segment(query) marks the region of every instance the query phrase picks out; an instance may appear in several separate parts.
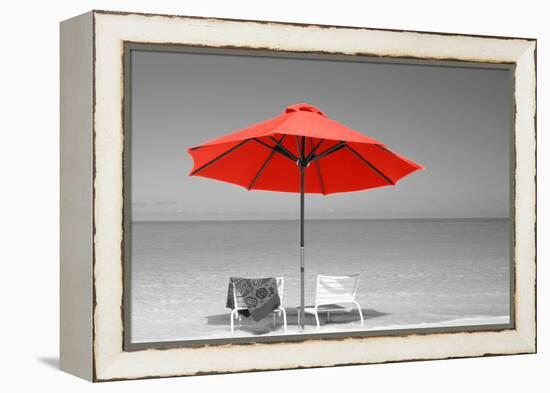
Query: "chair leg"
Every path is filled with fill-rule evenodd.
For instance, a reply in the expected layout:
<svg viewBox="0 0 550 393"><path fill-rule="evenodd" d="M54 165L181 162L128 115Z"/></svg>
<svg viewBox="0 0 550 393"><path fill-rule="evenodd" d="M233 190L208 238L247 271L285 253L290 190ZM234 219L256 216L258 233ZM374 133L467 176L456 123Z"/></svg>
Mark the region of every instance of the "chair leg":
<svg viewBox="0 0 550 393"><path fill-rule="evenodd" d="M287 330L287 324L286 311L285 309L281 307L280 310L281 313L282 311L283 321L284 331L286 334Z"/></svg>
<svg viewBox="0 0 550 393"><path fill-rule="evenodd" d="M272 315L273 324L273 328L277 327L276 326L276 314L275 311Z"/></svg>
<svg viewBox="0 0 550 393"><path fill-rule="evenodd" d="M355 305L357 306L361 322L361 326L364 326L364 320L361 307L358 302L354 302Z"/></svg>
<svg viewBox="0 0 550 393"><path fill-rule="evenodd" d="M314 311L317 326L317 330L320 330L320 323L318 313L316 308Z"/></svg>
<svg viewBox="0 0 550 393"><path fill-rule="evenodd" d="M297 325L300 326L300 320L301 310L299 309L297 309Z"/></svg>
<svg viewBox="0 0 550 393"><path fill-rule="evenodd" d="M230 316L230 328L232 335L234 332L234 322L235 314L235 310L232 310Z"/></svg>

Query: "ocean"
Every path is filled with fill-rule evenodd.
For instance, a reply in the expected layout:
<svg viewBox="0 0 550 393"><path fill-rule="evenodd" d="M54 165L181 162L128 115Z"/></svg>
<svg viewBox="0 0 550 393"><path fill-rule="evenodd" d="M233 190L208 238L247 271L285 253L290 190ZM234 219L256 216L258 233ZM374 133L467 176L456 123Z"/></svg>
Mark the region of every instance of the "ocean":
<svg viewBox="0 0 550 393"><path fill-rule="evenodd" d="M357 313L333 315L329 323L322 318L322 332L334 331L377 330L418 327L508 323L510 303L510 225L508 220L473 219L467 220L312 220L306 221L306 275L305 282L306 304L313 304L316 274L342 275L359 273L361 277L357 297L365 315L365 327L359 326ZM229 276L256 277L272 277L285 276L284 305L289 315L289 332L296 333L295 308L300 302L299 275L299 227L297 221L190 221L186 222L133 222L131 236L131 340L136 343L283 334L280 323L273 329L271 319L257 323L246 320L232 337L229 328L229 310L225 308ZM307 318L308 332L315 332L314 318Z"/></svg>

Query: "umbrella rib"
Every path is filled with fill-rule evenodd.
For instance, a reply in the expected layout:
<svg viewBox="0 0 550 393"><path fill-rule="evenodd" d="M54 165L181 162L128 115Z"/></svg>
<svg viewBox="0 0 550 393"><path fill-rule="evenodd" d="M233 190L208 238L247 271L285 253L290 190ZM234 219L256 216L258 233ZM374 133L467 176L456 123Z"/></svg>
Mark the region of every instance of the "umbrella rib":
<svg viewBox="0 0 550 393"><path fill-rule="evenodd" d="M341 141L341 142L326 150L318 155L314 155L311 159L310 162L316 161L317 160L328 155L337 151L345 147L346 146L345 142Z"/></svg>
<svg viewBox="0 0 550 393"><path fill-rule="evenodd" d="M296 144L297 146L297 150L300 155L299 159L300 157L300 159L304 158L302 157L300 145L298 135L295 135Z"/></svg>
<svg viewBox="0 0 550 393"><path fill-rule="evenodd" d="M321 189L322 195L326 195L324 184L322 177L320 164L319 161L315 161L314 163L317 170L317 172ZM308 156L308 157L312 155L316 149L317 148L319 147L323 140L323 138L314 148L313 138L309 138L311 146L312 146L312 150Z"/></svg>
<svg viewBox="0 0 550 393"><path fill-rule="evenodd" d="M325 139L321 139L318 144L314 147L312 149L310 153L308 155L306 159L306 161L308 161L309 162L314 155L315 153L323 142L325 141ZM310 140L313 147L313 139L313 138L310 138Z"/></svg>
<svg viewBox="0 0 550 393"><path fill-rule="evenodd" d="M257 142L270 149L274 149L275 147L268 144L258 138L257 139L256 137L252 139Z"/></svg>
<svg viewBox="0 0 550 393"><path fill-rule="evenodd" d="M317 173L318 175L321 188L322 194L325 195L326 195L324 184L321 173L321 169L319 161L315 161L315 163L314 163L317 169Z"/></svg>
<svg viewBox="0 0 550 393"><path fill-rule="evenodd" d="M272 136L270 134L269 137L285 154L295 162L299 159L296 157L287 149L278 141Z"/></svg>
<svg viewBox="0 0 550 393"><path fill-rule="evenodd" d="M194 175L226 156L242 146L249 142L252 139L246 139L229 149L223 153L217 156L205 164L195 170L190 175Z"/></svg>
<svg viewBox="0 0 550 393"><path fill-rule="evenodd" d="M394 152L384 146L380 144L375 144L375 146L376 146L382 150L387 152L393 156L401 160L405 161L410 164L418 168L423 168L422 166L415 163L411 161L405 157L401 157L399 156Z"/></svg>
<svg viewBox="0 0 550 393"><path fill-rule="evenodd" d="M254 185L267 166L269 162L277 151L274 147L258 171L250 184L247 189L251 190ZM280 140L281 142L285 139L286 135L283 135Z"/></svg>
<svg viewBox="0 0 550 393"><path fill-rule="evenodd" d="M258 138L252 138L252 140L253 140L268 148L269 149L274 151L293 161L294 162L295 161L293 157L290 156L277 145L273 146L270 145L266 143Z"/></svg>
<svg viewBox="0 0 550 393"><path fill-rule="evenodd" d="M380 176L387 182L392 185L395 185L396 183L383 173L371 163L357 152L357 151L350 146L346 144L345 147L352 152L353 155L355 156L365 164L367 165Z"/></svg>

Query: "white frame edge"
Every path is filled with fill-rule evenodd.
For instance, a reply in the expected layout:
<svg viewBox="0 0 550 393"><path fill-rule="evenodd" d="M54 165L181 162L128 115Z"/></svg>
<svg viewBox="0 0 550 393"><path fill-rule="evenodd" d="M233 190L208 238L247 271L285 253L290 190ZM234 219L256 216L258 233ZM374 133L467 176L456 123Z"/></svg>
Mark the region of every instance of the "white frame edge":
<svg viewBox="0 0 550 393"><path fill-rule="evenodd" d="M60 27L60 115L60 305L60 313L59 317L60 329L60 369L89 380L93 379L93 334L92 330L93 294L92 266L93 262L93 192L92 188L93 176L93 123L93 13L89 12L63 22Z"/></svg>
<svg viewBox="0 0 550 393"><path fill-rule="evenodd" d="M95 225L94 248L94 292L95 296L93 349L94 380L105 380L231 372L374 363L397 361L536 352L536 314L535 310L536 272L535 230L536 220L536 182L535 177L536 117L536 44L535 40L481 37L427 33L387 31L339 27L301 26L287 24L134 14L113 13L97 11L93 13L95 54L94 77L95 99L94 122L95 139L94 218ZM310 52L333 52L343 54L369 54L381 56L516 63L515 78L516 114L515 119L516 154L515 191L515 330L451 333L324 340L313 339L300 343L291 342L245 345L233 344L194 348L152 349L123 352L123 315L121 311L123 291L122 251L123 221L123 59L124 41L237 47Z"/></svg>

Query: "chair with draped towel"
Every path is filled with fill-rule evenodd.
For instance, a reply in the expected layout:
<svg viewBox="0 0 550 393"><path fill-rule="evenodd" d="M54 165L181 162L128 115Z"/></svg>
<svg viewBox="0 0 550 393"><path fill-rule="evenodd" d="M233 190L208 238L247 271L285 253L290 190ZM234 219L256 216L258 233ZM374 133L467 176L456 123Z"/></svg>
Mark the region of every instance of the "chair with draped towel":
<svg viewBox="0 0 550 393"><path fill-rule="evenodd" d="M235 285L231 282L231 291L233 298L233 307L230 314L230 325L231 333L234 333L234 321L238 320L240 327L241 325L242 317L239 311L247 311L248 307L243 298L240 294L236 289ZM280 306L273 311L273 327L276 327L276 317L283 317L283 323L284 331L287 332L287 324L286 311L283 306L284 290L284 276L276 278L277 291L279 296L280 302Z"/></svg>

